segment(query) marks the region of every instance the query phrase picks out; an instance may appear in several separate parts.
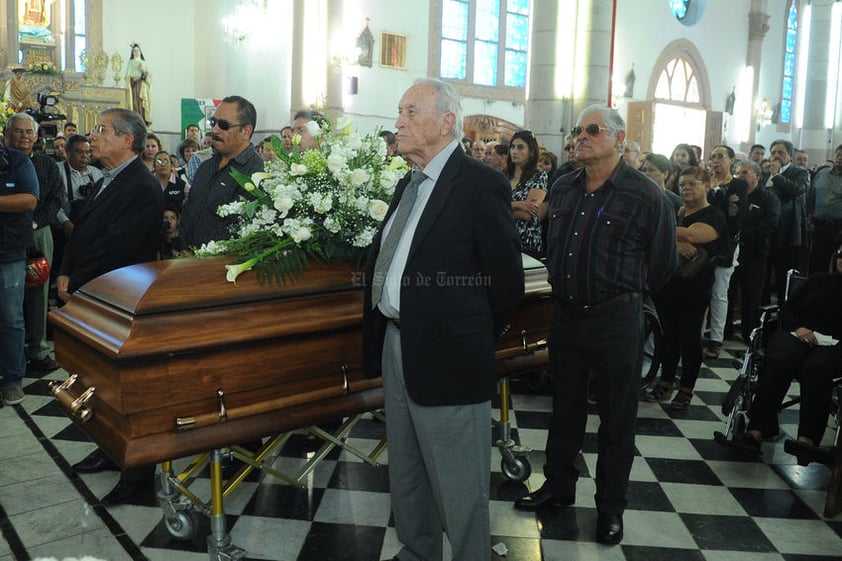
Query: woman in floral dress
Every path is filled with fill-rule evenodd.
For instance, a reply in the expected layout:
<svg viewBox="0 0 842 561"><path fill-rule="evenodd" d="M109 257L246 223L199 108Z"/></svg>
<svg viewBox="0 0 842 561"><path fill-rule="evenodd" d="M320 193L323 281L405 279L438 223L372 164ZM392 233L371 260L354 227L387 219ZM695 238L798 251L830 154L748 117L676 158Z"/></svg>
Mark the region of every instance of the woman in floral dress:
<svg viewBox="0 0 842 561"><path fill-rule="evenodd" d="M520 130L512 136L507 162L507 172L512 188L512 210L520 237L522 251L540 259L544 256L544 250L541 233L541 222L548 209L543 203L547 195L547 174L537 168L540 153L538 143L533 133L527 130Z"/></svg>

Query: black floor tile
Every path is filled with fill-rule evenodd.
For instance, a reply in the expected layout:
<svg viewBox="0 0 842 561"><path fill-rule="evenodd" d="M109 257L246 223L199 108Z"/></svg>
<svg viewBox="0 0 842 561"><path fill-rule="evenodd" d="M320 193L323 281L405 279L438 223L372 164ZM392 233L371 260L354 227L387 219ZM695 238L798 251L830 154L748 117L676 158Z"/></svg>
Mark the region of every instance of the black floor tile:
<svg viewBox="0 0 842 561"><path fill-rule="evenodd" d="M284 445L281 449L279 455L289 457L307 459L324 444L324 441L311 435L309 434L293 434ZM342 450L335 446L327 455L324 459L331 460L337 460Z"/></svg>
<svg viewBox="0 0 842 561"><path fill-rule="evenodd" d="M595 534L597 514L596 509L590 508L563 507L561 508L540 510L536 513L541 537L545 539L573 541L595 541Z"/></svg>
<svg viewBox="0 0 842 561"><path fill-rule="evenodd" d="M719 408L722 404L728 392L708 391L694 391L694 400L698 400L708 406Z"/></svg>
<svg viewBox="0 0 842 561"><path fill-rule="evenodd" d="M82 429L75 424L71 424L51 437L52 439L79 442L90 442L91 440Z"/></svg>
<svg viewBox="0 0 842 561"><path fill-rule="evenodd" d="M191 512L190 519L194 523L192 534L185 538L176 538L168 531L164 519L154 528L140 544L143 547L174 550L207 554L207 538L211 533L209 517L202 515L195 516ZM237 520L238 516L226 515L226 529L230 531Z"/></svg>
<svg viewBox="0 0 842 561"><path fill-rule="evenodd" d="M517 482L509 480L503 473L497 472L492 472L490 486L490 499L493 500L508 502L513 502L517 499L529 493L530 491L526 484L522 482Z"/></svg>
<svg viewBox="0 0 842 561"><path fill-rule="evenodd" d="M34 415L42 416L61 417L66 417L66 414L57 400L53 400L44 405L31 413Z"/></svg>
<svg viewBox="0 0 842 561"><path fill-rule="evenodd" d="M672 504L662 489L659 483L653 482L630 481L627 494L628 504L628 509L635 510L659 511L666 512L674 512L675 510Z"/></svg>
<svg viewBox="0 0 842 561"><path fill-rule="evenodd" d="M305 489L293 486L276 484L268 485L264 484L259 486L256 492L243 510L242 514L276 518L282 518L300 520L313 520L325 491L321 488L311 488Z"/></svg>
<svg viewBox="0 0 842 561"><path fill-rule="evenodd" d="M663 436L683 436L681 432L671 419L646 418L638 418L636 422L636 435Z"/></svg>
<svg viewBox="0 0 842 561"><path fill-rule="evenodd" d="M707 550L719 550L753 552L772 552L777 551L762 531L751 518L730 516L721 516L697 514L680 514L681 517L700 549Z"/></svg>
<svg viewBox="0 0 842 561"><path fill-rule="evenodd" d="M655 458L647 458L646 460L659 482L684 483L703 485L722 485L722 483L707 464L703 461L697 460L690 460Z"/></svg>
<svg viewBox="0 0 842 561"><path fill-rule="evenodd" d="M749 453L737 448L720 444L713 440L713 433L710 439L690 439L690 442L698 452L702 458L706 460L721 461L734 461L752 463L762 463L762 457L758 455ZM724 422L722 426L719 430L724 429Z"/></svg>
<svg viewBox="0 0 842 561"><path fill-rule="evenodd" d="M549 428L551 423L552 415L550 412L529 411L518 411L516 414L518 428L535 429L541 429L545 430Z"/></svg>
<svg viewBox="0 0 842 561"><path fill-rule="evenodd" d="M626 561L705 561L705 558L701 552L697 550L680 549L622 545L622 550L625 556Z"/></svg>
<svg viewBox="0 0 842 561"><path fill-rule="evenodd" d="M669 402L662 403L661 406L670 418L707 421L718 421L720 420L709 407L699 400L694 397L688 409L681 411L676 411L671 408Z"/></svg>
<svg viewBox="0 0 842 561"><path fill-rule="evenodd" d="M838 561L842 560L842 554L837 554L829 552L827 555L817 555L795 554L785 554L781 557L786 561Z"/></svg>
<svg viewBox="0 0 842 561"><path fill-rule="evenodd" d="M389 489L388 470L386 466L375 468L365 463L357 462L343 462L341 461L337 463L332 476L328 484L328 488L377 492L389 493Z"/></svg>
<svg viewBox="0 0 842 561"><path fill-rule="evenodd" d="M749 515L753 517L799 519L816 519L819 517L790 489L764 489L742 488L729 488L732 494Z"/></svg>
<svg viewBox="0 0 842 561"><path fill-rule="evenodd" d="M500 556L493 552L491 557L493 561L533 561L541 559L541 548L540 539L534 538L521 538L506 536L496 536L492 535L491 543L494 545L500 543L504 543L508 549L506 556Z"/></svg>
<svg viewBox="0 0 842 561"><path fill-rule="evenodd" d="M323 560L338 561L379 560L386 527L357 526L316 522L312 525L299 554L296 561L319 561Z"/></svg>

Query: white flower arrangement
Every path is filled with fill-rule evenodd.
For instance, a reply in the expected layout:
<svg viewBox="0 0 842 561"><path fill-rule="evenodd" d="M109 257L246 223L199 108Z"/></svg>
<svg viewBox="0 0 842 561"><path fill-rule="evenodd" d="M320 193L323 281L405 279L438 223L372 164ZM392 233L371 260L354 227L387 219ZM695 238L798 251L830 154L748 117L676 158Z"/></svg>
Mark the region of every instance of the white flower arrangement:
<svg viewBox="0 0 842 561"><path fill-rule="evenodd" d="M288 155L278 139L272 142L278 158L265 163L265 171L248 177L234 170L231 174L247 192L247 196L238 201L218 207L219 216L240 216L233 237L225 241L209 242L196 251L199 256L233 254L241 258L239 263L227 266L227 280L234 283L240 274L257 266L261 282L274 279L279 282L298 272L310 257L325 260L359 258L365 253L385 216L397 183L409 171L406 162L398 156L387 160L385 142L377 134L361 135L351 130L352 122L349 117L341 117L332 128L329 124L308 123L308 132L319 141L319 149L300 151L298 134L293 137L293 152Z"/></svg>

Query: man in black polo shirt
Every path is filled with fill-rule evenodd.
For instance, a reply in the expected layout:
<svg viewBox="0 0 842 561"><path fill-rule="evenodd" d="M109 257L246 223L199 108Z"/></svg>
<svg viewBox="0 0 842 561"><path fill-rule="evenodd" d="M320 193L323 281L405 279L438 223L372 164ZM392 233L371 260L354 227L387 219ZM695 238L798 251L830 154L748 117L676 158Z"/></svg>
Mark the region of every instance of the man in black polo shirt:
<svg viewBox="0 0 842 561"><path fill-rule="evenodd" d="M586 107L573 130L576 162L584 167L579 172L562 177L553 187L550 199L547 267L555 301L549 346L551 372L555 382L553 415L546 448L545 483L540 489L515 501L516 508L523 510L573 505L579 471L574 465L583 443L587 411L588 379L590 373L600 419L595 500L598 512L596 541L606 544L618 544L623 538L622 515L627 504L626 495L633 457L644 327L642 303L646 295L666 283L679 262L673 208L655 183L621 159L625 137L625 123L616 111L600 105Z"/></svg>

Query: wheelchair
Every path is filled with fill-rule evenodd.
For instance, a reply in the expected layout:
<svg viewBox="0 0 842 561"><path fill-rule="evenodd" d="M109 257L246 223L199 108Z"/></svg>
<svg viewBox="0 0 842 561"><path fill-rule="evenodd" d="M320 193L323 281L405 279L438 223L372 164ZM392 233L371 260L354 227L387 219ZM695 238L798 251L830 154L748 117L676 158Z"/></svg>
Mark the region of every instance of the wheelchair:
<svg viewBox="0 0 842 561"><path fill-rule="evenodd" d="M714 432L714 441L724 445L732 445L736 436L746 432L749 424L751 407L756 391L759 375L764 363L766 345L772 333L780 328L782 307L774 304L761 307L760 324L753 329L749 337L747 349L739 365L739 375L732 384L722 403L721 411L725 418L725 426L723 430ZM810 447L794 441L786 441L785 451L797 456L800 465L806 465L812 462L822 463L833 468L835 453L821 449L817 446ZM842 425L842 411L840 411L840 395L842 395L842 372L835 380L830 413L831 423L835 425L836 437L833 442L838 442ZM796 270L789 270L787 277L784 306L789 295L807 280L802 276ZM781 403L778 410L784 410L800 402L799 397Z"/></svg>

